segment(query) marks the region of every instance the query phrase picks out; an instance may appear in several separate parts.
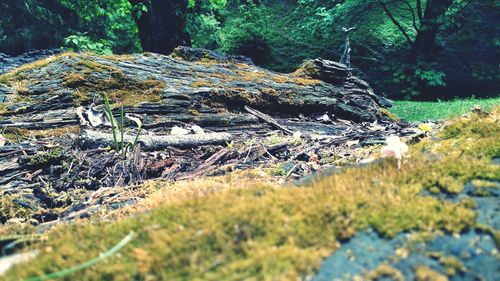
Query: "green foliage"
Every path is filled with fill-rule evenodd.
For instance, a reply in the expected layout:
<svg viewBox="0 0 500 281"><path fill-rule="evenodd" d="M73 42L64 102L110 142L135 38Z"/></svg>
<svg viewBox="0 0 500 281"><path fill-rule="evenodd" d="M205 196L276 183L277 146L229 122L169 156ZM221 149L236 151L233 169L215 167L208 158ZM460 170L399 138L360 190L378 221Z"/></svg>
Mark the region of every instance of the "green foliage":
<svg viewBox="0 0 500 281"><path fill-rule="evenodd" d="M87 36L83 35L70 35L64 39L64 46L72 51L88 51L93 52L97 54L113 55L111 41L102 39L96 41Z"/></svg>
<svg viewBox="0 0 500 281"><path fill-rule="evenodd" d="M429 22L437 26L436 35L432 43L422 49L415 47L418 35L429 29L420 19L416 0L405 1L373 0L296 0L271 1L267 0L252 1L240 0L187 0L188 13L183 18L193 46L249 56L258 64L276 71L291 72L307 58L320 57L338 61L343 50L344 36L341 28L356 26L357 30L350 35L351 47L351 61L357 73L367 79L378 92L383 92L393 98L425 98L448 97L466 93L478 96L486 96L499 90L500 68L494 63L500 55L500 26L493 24L500 15L497 1L454 0L445 4L445 10ZM0 52L18 53L32 49L52 48L64 45L75 50L92 51L98 53L127 53L141 51L138 29L132 16L139 18L148 11L147 1L134 5L127 0L60 0L46 1L38 0L10 1L0 2ZM428 1L422 0L422 11L424 15ZM431 6L448 1L433 1Z"/></svg>
<svg viewBox="0 0 500 281"><path fill-rule="evenodd" d="M111 1L93 0L59 0L64 5L70 9L76 11L81 21L77 31L83 33L90 38L102 38L99 40L93 40L104 44L106 42L109 48L115 53L128 53L140 50L140 45L137 33L138 31L131 15L132 11L141 12L145 12L145 7L138 6L133 7L128 0L115 0Z"/></svg>
<svg viewBox="0 0 500 281"><path fill-rule="evenodd" d="M63 38L71 33L73 29L77 27L77 16L75 12L56 1L47 1L31 0L17 1L9 0L7 1L0 1L0 52L4 52L16 55L27 51L31 49L53 48L61 45Z"/></svg>
<svg viewBox="0 0 500 281"><path fill-rule="evenodd" d="M352 62L357 71L366 78L380 92L384 92L394 98L413 98L417 96L429 99L435 97L453 96L467 90L470 94L487 95L499 88L494 83L500 76L500 70L492 62L499 54L496 45L500 40L491 34L498 34L498 27L487 24L486 15L490 22L496 14L492 12L495 5L487 1L454 0L443 15L434 20L439 26L436 42L437 47L432 53L432 57L421 60L412 59L411 54L413 46L419 30L425 30L418 18L416 1L353 0L341 1L313 0L285 1L267 1L235 1L221 7L215 7L210 4L199 4L197 10L193 10L188 19L189 32L195 46L221 50L225 52L236 53L260 57L259 64L277 71L293 71L305 58L320 57L337 61L340 59L344 40L341 27L357 26L357 31L351 34ZM380 3L386 3L389 11L400 26L398 27L383 9ZM248 49L259 50L265 50L256 55L244 51ZM462 81L471 81L469 89L461 85ZM477 30L487 29L491 32L477 34ZM484 85L478 89L473 83ZM423 10L427 1L422 1ZM470 47L464 48L464 44Z"/></svg>
<svg viewBox="0 0 500 281"><path fill-rule="evenodd" d="M426 85L435 86L445 86L446 84L444 81L445 73L441 71L432 70L428 70L416 69L415 72L416 77L421 80L426 82L428 84Z"/></svg>
<svg viewBox="0 0 500 281"><path fill-rule="evenodd" d="M49 150L40 152L31 158L29 163L32 165L46 165L54 163L61 160L64 152L62 148L58 147L50 149Z"/></svg>
<svg viewBox="0 0 500 281"><path fill-rule="evenodd" d="M269 38L272 34L272 21L271 12L264 8L260 8L255 5L251 4L247 6L240 6L238 10L234 12L238 15L227 19L225 26L221 28L221 42L219 49L224 52L245 55L250 57L258 64L264 64L269 61L271 51L269 46L270 42Z"/></svg>
<svg viewBox="0 0 500 281"><path fill-rule="evenodd" d="M214 14L202 14L198 15L192 14L188 16L188 23L186 29L191 35L192 45L195 47L201 47L211 49L215 49L219 47L221 43L220 29L221 29L220 23L217 18Z"/></svg>

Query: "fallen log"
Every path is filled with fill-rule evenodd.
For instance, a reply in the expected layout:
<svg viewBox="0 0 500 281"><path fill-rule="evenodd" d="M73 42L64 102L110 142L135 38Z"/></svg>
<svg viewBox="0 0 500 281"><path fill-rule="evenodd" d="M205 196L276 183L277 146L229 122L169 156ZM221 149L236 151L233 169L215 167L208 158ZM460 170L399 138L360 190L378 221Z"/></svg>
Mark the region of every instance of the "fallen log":
<svg viewBox="0 0 500 281"><path fill-rule="evenodd" d="M332 160L348 156L345 142L356 138L361 146L389 135L401 135L406 125L395 122L384 108L390 105L382 98L377 96L367 83L353 75L346 66L322 59L308 61L294 73L283 74L260 68L245 58L220 54L212 51L182 47L169 56L149 53L117 56L103 56L87 53L66 53L48 57L16 69L19 58L6 58L12 62L0 76L0 133L9 138L7 144L0 148L0 196L12 195L20 207L32 202L29 213L32 219L43 222L65 216L59 212L67 207L72 212L93 206L114 205L123 194L112 192L90 202L85 201L95 191L103 187L128 186L159 177L176 180L226 172L221 166L233 169L250 169L272 164L285 164L289 166L281 179L296 178L316 170L308 161L332 166ZM143 152L138 149L124 157L103 147L114 147L114 140L108 126L87 122L79 107L104 112L102 94L108 95L115 120L120 120L122 112L141 121L143 132L139 139ZM168 135L173 126L192 129L196 124L209 134ZM138 126L127 118L123 124L125 132ZM132 143L136 136L131 133L124 135L124 143ZM298 131L303 136L299 139L288 136ZM383 131L370 129L375 122ZM0 215L0 223L12 217ZM230 149L225 142L233 142Z"/></svg>
<svg viewBox="0 0 500 281"><path fill-rule="evenodd" d="M265 70L240 57L227 56L210 51L184 47L180 47L170 56L151 54L138 54L122 56L104 56L66 53L54 56L20 69L15 69L0 76L0 99L4 102L0 110L0 116L8 116L11 122L0 127L22 127L31 115L48 114L57 110L74 112L75 107L101 103L100 94L105 93L109 96L113 107L124 106L128 112L151 115L173 121L214 121L213 127L227 127L224 116L233 116L245 121L244 116L238 116L247 105L266 114L294 116L301 114L329 112L336 117L357 121L374 121L383 117L380 113L380 107L385 105L384 100L376 95L366 82L354 76L346 66L322 59L310 60L294 73L284 74ZM144 121L145 128L155 126L155 117ZM61 122L75 122L75 116L64 116L72 121ZM223 117L217 121L213 116Z"/></svg>
<svg viewBox="0 0 500 281"><path fill-rule="evenodd" d="M203 145L207 145L224 144L231 141L233 137L230 133L205 133L203 134L173 135L143 135L139 137L138 143L142 143L141 148L148 150L156 150L169 147L179 147L184 148L195 147ZM107 133L90 130L85 130L81 133L79 141L81 146L87 148L93 148L109 146L114 147L114 141L112 133ZM135 139L135 136L124 134L124 143L133 143Z"/></svg>

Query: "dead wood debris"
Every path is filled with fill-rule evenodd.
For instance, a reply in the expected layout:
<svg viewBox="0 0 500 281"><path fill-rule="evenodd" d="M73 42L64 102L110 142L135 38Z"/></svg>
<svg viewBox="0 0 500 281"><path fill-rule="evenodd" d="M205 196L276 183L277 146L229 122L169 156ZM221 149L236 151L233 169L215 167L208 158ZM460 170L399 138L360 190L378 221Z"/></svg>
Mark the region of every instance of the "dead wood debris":
<svg viewBox="0 0 500 281"><path fill-rule="evenodd" d="M86 216L100 208L116 208L133 203L145 196L147 192L134 187L148 179L187 180L202 176L221 175L237 169L264 169L283 182L298 179L322 169L353 164L369 156L371 146L383 143L387 135L414 136L418 130L404 124L389 123L383 124L329 121L322 124L312 117L290 119L270 118L271 126L280 129L274 132L271 127L261 127L257 130L249 130L231 134L220 132L208 132L204 134L168 135L170 129L143 132L136 150L128 153L125 157L109 148L112 144L112 137L108 129L82 129L80 134L70 134L56 137L22 138L20 142L12 140L0 149L0 193L2 197L11 196L15 205L31 210L31 221L42 224L52 221L62 221ZM15 218L0 214L0 223L6 223ZM328 135L327 131L336 131L340 135ZM173 141L183 139L185 146ZM124 140L129 141L133 137L127 134ZM288 132L302 132L292 136ZM92 139L92 146L84 144ZM159 140L168 142L159 145ZM278 126L272 123L285 124Z"/></svg>
<svg viewBox="0 0 500 281"><path fill-rule="evenodd" d="M135 202L147 194L142 183L150 179L187 180L202 176L220 175L242 169L263 169L280 181L293 181L327 168L358 163L370 154L370 149L384 143L388 135L417 138L420 132L407 123L392 121L383 109L391 103L374 93L367 83L356 77L344 66L321 59L308 61L293 74L281 74L267 71L239 58L227 58L212 54L212 62L198 62L200 52L182 47L178 57L153 54L131 56L126 61L88 54L59 55L35 69L26 68L20 76L23 80L22 99L13 76L0 83L0 93L4 109L0 111L0 133L9 139L0 146L0 223L29 223L47 227L54 221L64 221L87 216L104 208L118 208ZM114 96L113 123L120 119L119 107L124 106L124 141L130 144L139 133L139 146L123 155L112 150L114 139L99 96L103 92Z"/></svg>

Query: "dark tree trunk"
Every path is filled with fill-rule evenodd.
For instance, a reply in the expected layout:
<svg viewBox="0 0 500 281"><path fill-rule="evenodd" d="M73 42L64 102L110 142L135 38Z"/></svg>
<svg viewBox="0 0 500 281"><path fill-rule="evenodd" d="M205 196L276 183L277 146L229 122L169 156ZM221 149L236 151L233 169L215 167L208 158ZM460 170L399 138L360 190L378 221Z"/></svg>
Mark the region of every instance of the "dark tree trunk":
<svg viewBox="0 0 500 281"><path fill-rule="evenodd" d="M437 51L436 40L436 36L439 30L443 16L452 3L452 0L428 0L426 4L425 11L421 23L419 32L418 32L411 51L411 57L415 60L421 59L428 60Z"/></svg>
<svg viewBox="0 0 500 281"><path fill-rule="evenodd" d="M188 35L185 31L185 13L187 9L187 0L128 0L133 5L142 4L147 8L147 12L133 12L133 18L137 25L143 51L165 54L170 54L178 45L190 45L190 40Z"/></svg>

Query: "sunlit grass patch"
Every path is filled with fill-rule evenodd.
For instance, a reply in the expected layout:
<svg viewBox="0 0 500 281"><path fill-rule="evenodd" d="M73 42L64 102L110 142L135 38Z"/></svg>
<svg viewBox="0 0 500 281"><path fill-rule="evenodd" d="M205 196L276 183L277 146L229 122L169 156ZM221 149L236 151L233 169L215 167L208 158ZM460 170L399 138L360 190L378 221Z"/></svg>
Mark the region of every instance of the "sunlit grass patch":
<svg viewBox="0 0 500 281"><path fill-rule="evenodd" d="M474 105L480 105L485 110L490 110L495 106L500 106L500 97L495 98L485 99L477 99L473 98L469 99L458 99L450 101L428 102L404 101L394 101L394 105L389 110L398 116L412 122L419 122L431 120L435 121L438 120L442 120L457 117L464 113L469 112Z"/></svg>

